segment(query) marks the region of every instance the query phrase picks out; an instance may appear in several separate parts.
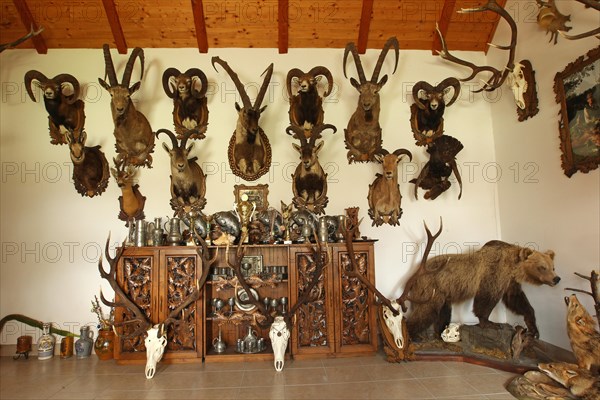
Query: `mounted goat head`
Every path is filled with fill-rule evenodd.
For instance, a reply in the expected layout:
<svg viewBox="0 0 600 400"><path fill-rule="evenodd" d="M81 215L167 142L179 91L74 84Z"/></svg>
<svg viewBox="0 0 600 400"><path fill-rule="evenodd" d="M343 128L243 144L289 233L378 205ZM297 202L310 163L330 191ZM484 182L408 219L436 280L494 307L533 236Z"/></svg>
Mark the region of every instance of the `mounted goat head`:
<svg viewBox="0 0 600 400"><path fill-rule="evenodd" d="M490 46L503 50L507 50L509 53L507 64L503 69L499 70L491 66L478 66L473 63L458 58L450 54L442 34L436 25L436 29L440 38L442 50L437 53L444 59L457 64L470 68L472 72L470 76L459 80L463 82L471 80L477 76L480 72L488 72L492 74L479 90L473 92L485 91L490 92L500 88L507 79L512 75L509 81L511 86L520 79L517 77L518 71L515 62L515 53L517 42L517 25L509 13L494 0L488 0L486 4L481 7L462 9L458 13L470 13L475 12L490 11L495 13L506 20L509 25L511 32L511 40L509 46L500 46L490 43ZM521 103L522 99L516 96L515 100L519 108L526 109L531 109L528 105ZM528 86L533 88L536 82L527 82ZM534 107L536 110L534 114L527 116L533 116L538 110ZM519 89L513 89L516 93ZM535 76L531 73L531 77ZM519 120L522 120L520 116Z"/></svg>
<svg viewBox="0 0 600 400"><path fill-rule="evenodd" d="M43 27L42 27L36 31L35 32L34 28L32 24L30 31L30 32L23 36L12 42L7 43L3 44L0 44L0 53L7 49L15 47L20 44L31 38L40 34L44 29Z"/></svg>
<svg viewBox="0 0 600 400"><path fill-rule="evenodd" d="M397 38L393 37L387 40L379 56L370 81L366 80L362 64L355 43L350 43L345 47L343 66L344 74L346 78L346 63L348 54L352 54L358 74L359 81L350 77L351 85L358 90L360 94L357 108L351 117L345 132L345 143L348 150L347 156L349 163L375 161L375 154L381 150L382 142L382 132L379 124L380 102L379 92L388 80L388 76L384 75L379 81L379 76L384 61L389 50L393 46L395 53L394 74L397 67L399 55L399 46Z"/></svg>
<svg viewBox="0 0 600 400"><path fill-rule="evenodd" d="M162 81L163 87L166 94L173 99L174 106L173 113L173 120L178 139L182 139L184 134L188 131L191 131L190 139L204 139L207 128L208 120L208 111L206 94L208 87L208 83L206 75L199 68L190 68L184 74L175 68L168 68L163 74Z"/></svg>
<svg viewBox="0 0 600 400"><path fill-rule="evenodd" d="M318 157L318 153L324 144L323 140L316 145L316 140L321 137L321 132L326 129L332 129L334 134L337 128L329 123L312 127L310 138L306 138L303 128L292 125L287 128L287 134L295 133L295 136L302 142L300 146L294 143L291 145L299 152L301 161L292 175L294 196L293 201L294 205L299 209L305 208L317 214L324 213L324 209L328 203L327 192L327 176L319 162Z"/></svg>
<svg viewBox="0 0 600 400"><path fill-rule="evenodd" d="M286 80L287 91L290 102L289 116L291 124L297 126L305 126L310 127L323 124L324 112L322 105L323 99L330 94L333 87L333 79L330 71L325 66L316 66L306 73L297 68L293 68L288 72ZM317 85L324 76L327 80L328 86L322 97L319 95ZM293 84L298 85L298 92L293 96L292 89Z"/></svg>
<svg viewBox="0 0 600 400"><path fill-rule="evenodd" d="M73 163L73 181L77 192L84 196L92 197L102 194L108 185L109 176L109 166L105 154L100 150L101 146L99 145L92 147L85 146L87 135L85 131L82 131L77 138L72 132L67 132L66 136L70 152L70 157Z"/></svg>
<svg viewBox="0 0 600 400"><path fill-rule="evenodd" d="M372 226L378 226L387 223L393 226L399 225L399 220L402 215L401 198L402 198L398 182L398 173L397 169L402 156L407 155L412 161L412 154L407 149L397 149L392 154L383 148L380 153L376 155L377 161L381 163L383 167L383 174L376 174L376 178L373 183L369 186L368 200L369 208L369 215L373 221Z"/></svg>
<svg viewBox="0 0 600 400"><path fill-rule="evenodd" d="M246 180L252 181L267 173L271 164L271 148L267 136L259 125L259 118L267 106L261 107L265 95L273 72L273 63L263 73L265 77L253 105L244 87L237 75L226 62L217 57L212 57L212 64L216 71L215 63L219 64L228 74L232 80L242 100L242 108L236 101L235 106L238 113L237 126L229 142L228 153L229 163L233 173Z"/></svg>
<svg viewBox="0 0 600 400"><path fill-rule="evenodd" d="M196 250L202 261L198 265L203 271L201 277L196 280L196 287L190 288L186 291L186 297L182 298L163 321L156 323L151 322L147 315L131 297L128 289L119 285L117 274L117 265L123 253L124 247L119 247L114 258L110 258L109 249L110 234L105 245L105 256L110 265L109 272L104 269L101 255L98 263L98 267L101 277L107 280L117 297L114 302L108 301L101 292L101 301L109 307L117 307L125 309L133 313L133 318L113 324L113 330L118 334L116 328L120 328L126 325L133 325L135 328L132 333L121 336L122 339L136 338L146 333L145 343L147 360L145 374L147 379L153 378L158 363L162 358L167 342L166 329L169 324L179 325L182 321L179 314L189 307L195 307L195 302L200 298L200 291L208 278L208 274L218 255L218 248L215 252L214 256L210 259L208 247L204 241L200 238L201 247Z"/></svg>
<svg viewBox="0 0 600 400"><path fill-rule="evenodd" d="M414 136L417 141L417 145L424 145L429 144L443 134L443 115L446 107L451 106L456 100L460 93L460 83L457 78L450 77L445 79L435 87L424 81L417 82L413 87L412 93L415 104L411 105L411 126ZM452 97L447 100L449 93L452 93Z"/></svg>
<svg viewBox="0 0 600 400"><path fill-rule="evenodd" d="M67 144L66 134L69 130L78 138L83 130L85 121L84 102L78 98L80 93L80 85L77 79L73 76L69 74L60 74L51 79L47 78L43 73L35 70L30 70L24 75L25 87L30 98L35 102L36 100L32 88L32 83L42 91L45 107L49 115L49 127L51 140L51 144Z"/></svg>
<svg viewBox="0 0 600 400"><path fill-rule="evenodd" d="M416 199L418 199L417 190L420 187L426 191L424 198L433 200L449 188L451 185L449 178L453 171L459 184L460 188L458 199L462 197L462 180L456 162L456 155L463 149L463 145L459 140L447 135L443 135L427 147L427 151L430 155L430 159L425 165L417 178L409 182L415 184L414 194Z"/></svg>
<svg viewBox="0 0 600 400"><path fill-rule="evenodd" d="M145 218L144 209L146 197L142 195L139 189L139 185L133 183L136 172L136 168L132 165L128 164L125 159L118 159L112 158L116 168L111 168L111 173L115 179L118 186L121 190L122 194L119 198L120 210L118 217L121 220L126 222L126 226L129 226L132 221L137 220L142 220Z"/></svg>
<svg viewBox="0 0 600 400"><path fill-rule="evenodd" d="M171 131L164 129L159 129L156 133L157 138L160 133L165 133L170 137L172 144L171 150L164 142L163 147L170 157L171 171L171 206L178 216L182 217L190 211L201 211L204 207L206 203L205 195L206 189L206 176L197 161L197 157L187 158L195 143L191 143L186 149L187 142L191 134L191 130L184 134L180 143Z"/></svg>
<svg viewBox="0 0 600 400"><path fill-rule="evenodd" d="M143 77L144 65L144 56L143 49L137 47L132 51L125 68L121 82L118 82L114 65L111 56L109 47L106 43L103 47L106 73L109 83L98 77L98 82L111 94L111 111L115 127L114 134L116 141L116 149L119 158L126 158L128 164L136 166L144 166L151 167L155 136L146 117L136 109L130 97L140 88L141 81L134 83L131 87L129 86L134 64L138 57L141 65L140 81Z"/></svg>

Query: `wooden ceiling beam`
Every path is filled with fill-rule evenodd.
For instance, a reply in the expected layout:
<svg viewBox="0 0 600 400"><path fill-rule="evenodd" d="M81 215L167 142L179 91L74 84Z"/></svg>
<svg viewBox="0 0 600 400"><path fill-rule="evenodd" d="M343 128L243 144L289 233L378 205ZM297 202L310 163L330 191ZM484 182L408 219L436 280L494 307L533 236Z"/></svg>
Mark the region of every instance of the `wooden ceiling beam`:
<svg viewBox="0 0 600 400"><path fill-rule="evenodd" d="M114 0L102 0L103 4L106 14L107 18L117 49L120 54L126 54L128 49L122 28L119 17Z"/></svg>
<svg viewBox="0 0 600 400"><path fill-rule="evenodd" d="M288 52L289 40L289 0L278 0L278 49L280 54L284 54Z"/></svg>
<svg viewBox="0 0 600 400"><path fill-rule="evenodd" d="M359 29L357 44L357 49L360 54L364 54L367 48L368 37L372 15L373 7L373 0L363 0L362 5L361 15Z"/></svg>
<svg viewBox="0 0 600 400"><path fill-rule="evenodd" d="M27 4L25 0L13 0L13 2L28 33L33 27L33 31L38 31L39 27L35 21ZM41 34L33 36L31 39L38 54L47 54L48 48L46 43L44 39Z"/></svg>
<svg viewBox="0 0 600 400"><path fill-rule="evenodd" d="M456 0L445 0L441 13L438 24L439 29L441 33L444 38L446 37L452 16L454 12ZM432 54L437 56L437 51L441 51L442 48L440 39L438 33L434 31L432 46Z"/></svg>
<svg viewBox="0 0 600 400"><path fill-rule="evenodd" d="M208 40L204 14L203 1L201 0L191 0L192 8L194 17L194 21L196 33L196 37L199 51L201 53L208 53Z"/></svg>

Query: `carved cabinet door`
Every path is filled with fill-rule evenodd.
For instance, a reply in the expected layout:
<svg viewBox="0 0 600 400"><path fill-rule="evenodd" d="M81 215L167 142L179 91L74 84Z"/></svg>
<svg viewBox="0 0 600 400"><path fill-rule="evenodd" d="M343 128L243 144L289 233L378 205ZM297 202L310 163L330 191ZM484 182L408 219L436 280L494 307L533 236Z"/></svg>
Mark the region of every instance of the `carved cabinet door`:
<svg viewBox="0 0 600 400"><path fill-rule="evenodd" d="M337 353L346 353L369 352L377 350L377 340L376 309L374 295L358 278L346 274L350 267L350 256L345 246L337 246L333 252L334 266L336 278L334 284L336 339ZM374 284L375 282L373 244L356 242L353 245L357 272Z"/></svg>
<svg viewBox="0 0 600 400"><path fill-rule="evenodd" d="M292 354L329 354L335 352L334 336L333 299L332 271L328 266L324 271L323 275L311 292L310 301L299 308L296 313L291 338ZM290 287L290 303L295 304L311 280L315 265L312 252L308 246L295 246L290 249L289 283Z"/></svg>

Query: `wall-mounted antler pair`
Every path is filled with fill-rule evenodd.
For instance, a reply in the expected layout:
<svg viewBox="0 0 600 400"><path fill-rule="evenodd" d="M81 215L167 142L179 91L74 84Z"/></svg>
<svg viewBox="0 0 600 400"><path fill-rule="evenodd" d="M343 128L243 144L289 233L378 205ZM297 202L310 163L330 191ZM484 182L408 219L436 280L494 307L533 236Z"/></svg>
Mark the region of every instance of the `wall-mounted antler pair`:
<svg viewBox="0 0 600 400"><path fill-rule="evenodd" d="M242 108L236 101L235 106L238 113L238 118L236 128L229 142L228 153L229 164L233 174L252 182L268 172L271 164L271 149L269 141L263 130L259 125L259 118L267 106L261 106L273 72L273 64L269 65L263 74L265 77L253 105L238 76L227 63L218 57L212 57L212 64L216 71L215 63L220 65L225 70L232 80L242 100Z"/></svg>
<svg viewBox="0 0 600 400"><path fill-rule="evenodd" d="M139 58L141 70L140 80L143 78L144 66L144 54L142 48L135 48L128 59L121 82L119 84L109 47L106 43L103 47L105 66L105 74L108 78L108 82L98 77L99 84L108 91L111 96L111 110L115 128L113 132L116 140L115 146L119 158L126 158L128 164L136 166L144 166L151 167L155 136L147 119L141 112L136 109L130 97L140 88L141 81L136 82L130 87L130 81L135 61Z"/></svg>
<svg viewBox="0 0 600 400"><path fill-rule="evenodd" d="M204 139L207 128L208 120L208 111L206 94L208 87L208 81L206 76L199 68L190 68L182 74L177 68L168 68L163 74L162 81L163 87L166 94L173 99L174 106L173 113L173 119L175 130L178 139L182 139L184 134L191 130L190 139Z"/></svg>
<svg viewBox="0 0 600 400"><path fill-rule="evenodd" d="M117 275L117 267L124 250L123 246L118 248L114 258L110 256L109 250L110 234L105 244L105 256L110 266L108 272L104 269L101 255L98 264L98 268L101 278L106 279L115 293L115 301L108 301L101 292L101 301L109 307L117 307L125 309L133 313L133 317L114 324L113 329L118 334L117 329L130 325L134 327L130 334L119 336L123 339L135 338L147 334L144 342L146 349L147 361L145 369L146 379L152 378L156 371L156 365L161 359L167 344L166 329L168 325L181 323L180 314L199 299L200 292L206 282L209 273L218 256L218 247L211 259L205 240L198 238L202 246L196 250L201 259L202 275L196 282L196 286L189 289L186 297L173 306L168 315L163 321L151 321L145 313L118 282Z"/></svg>
<svg viewBox="0 0 600 400"><path fill-rule="evenodd" d="M325 66L316 66L306 73L296 67L292 69L287 73L286 83L287 91L290 101L289 118L292 125L304 127L309 130L312 126L323 124L324 117L323 102L323 98L327 97L331 92L333 87L333 80L331 72ZM324 77L327 81L327 88L321 97L318 91L318 84ZM298 86L297 94L293 94L292 85Z"/></svg>
<svg viewBox="0 0 600 400"><path fill-rule="evenodd" d="M71 131L77 139L84 128L85 119L84 106L84 102L79 99L80 91L80 86L79 82L73 75L67 74L60 74L51 79L47 78L44 74L36 70L30 70L24 75L25 87L30 98L35 102L36 100L32 88L32 84L39 88L43 96L45 108L49 115L49 131L51 139L51 144L67 144L66 132Z"/></svg>
<svg viewBox="0 0 600 400"><path fill-rule="evenodd" d="M347 156L349 163L375 161L375 154L381 151L382 141L382 131L379 123L380 103L379 92L388 80L388 76L384 75L379 81L379 75L388 52L392 47L395 51L394 74L397 68L399 56L399 46L397 38L393 37L387 40L380 54L371 78L368 82L355 44L350 42L345 48L343 66L344 74L346 78L346 63L348 55L352 54L357 71L359 81L351 77L350 82L360 93L357 108L349 120L345 135L345 143L348 150Z"/></svg>
<svg viewBox="0 0 600 400"><path fill-rule="evenodd" d="M206 203L205 195L206 191L206 176L197 161L197 157L187 158L194 145L193 141L186 149L188 140L192 134L192 131L187 131L179 143L175 136L171 131L164 129L159 129L156 133L157 138L160 133L164 133L171 138L172 146L171 150L164 142L163 147L170 156L171 172L171 207L179 217L183 217L190 211L194 211L198 212L202 210Z"/></svg>
<svg viewBox="0 0 600 400"><path fill-rule="evenodd" d="M515 53L517 42L517 27L515 22L508 12L497 3L496 0L488 0L486 4L481 7L462 9L458 13L469 13L487 11L494 12L507 21L511 31L511 39L509 45L501 46L490 43L491 46L499 49L508 51L508 60L505 67L500 70L489 65L479 66L471 62L457 58L448 51L445 40L438 27L437 30L441 42L442 50L437 53L444 59L457 64L470 68L473 73L460 81L468 81L474 78L479 74L483 72L487 72L491 74L480 89L474 92L486 91L490 92L499 88L507 81L513 92L515 99L518 108L523 110L519 115L519 120L521 121L537 114L538 110L536 106L529 105L535 87L534 75L521 73L525 59L519 63L515 63ZM532 93L525 95L528 90ZM534 104L537 105L537 97Z"/></svg>
<svg viewBox="0 0 600 400"><path fill-rule="evenodd" d="M321 133L326 129L332 129L334 134L338 129L330 124L324 124L311 127L308 139L305 135L305 130L303 127L292 125L287 128L287 133L296 137L300 140L300 145L293 143L292 145L300 155L300 162L292 176L293 202L297 209L307 209L317 214L322 214L328 202L327 193L327 176L318 160L318 154L323 146L324 141L320 141L317 145L317 140L322 137Z"/></svg>

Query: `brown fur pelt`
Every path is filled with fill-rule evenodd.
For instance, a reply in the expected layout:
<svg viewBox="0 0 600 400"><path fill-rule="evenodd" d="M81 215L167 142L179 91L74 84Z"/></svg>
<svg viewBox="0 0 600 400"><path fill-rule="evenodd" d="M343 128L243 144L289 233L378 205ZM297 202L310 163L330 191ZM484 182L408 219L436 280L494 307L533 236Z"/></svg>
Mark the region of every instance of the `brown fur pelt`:
<svg viewBox="0 0 600 400"><path fill-rule="evenodd" d="M436 333L440 334L450 321L452 304L461 302L474 298L473 312L479 319L481 328L494 326L488 319L492 310L501 299L511 311L523 316L529 332L535 337L539 336L536 323L534 310L521 288L521 283L556 285L560 279L554 272L554 252L549 251L545 253L499 241L489 241L480 250L467 254L457 254L441 255L430 259L410 289L409 297L412 305L412 311L407 322L410 337L414 338L434 322Z"/></svg>
<svg viewBox="0 0 600 400"><path fill-rule="evenodd" d="M579 367L598 372L600 372L600 333L596 328L596 324L592 317L582 305L575 294L564 298L567 305L567 331L573 351Z"/></svg>

